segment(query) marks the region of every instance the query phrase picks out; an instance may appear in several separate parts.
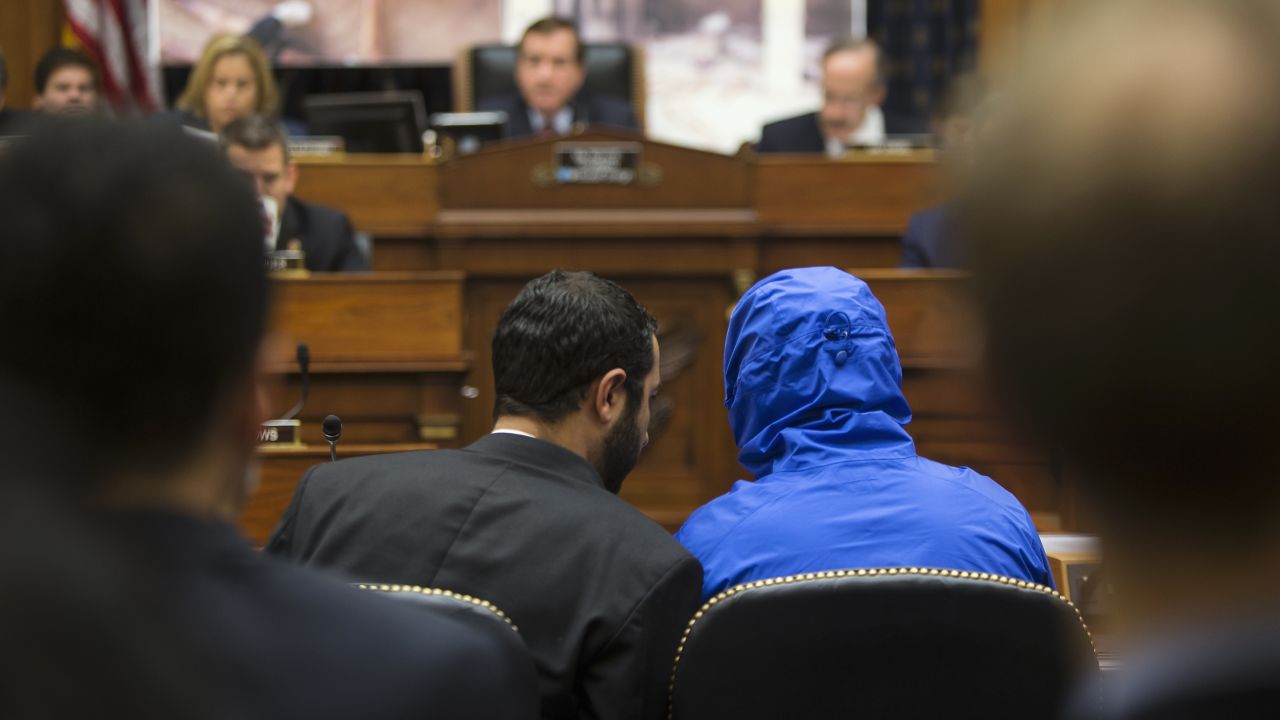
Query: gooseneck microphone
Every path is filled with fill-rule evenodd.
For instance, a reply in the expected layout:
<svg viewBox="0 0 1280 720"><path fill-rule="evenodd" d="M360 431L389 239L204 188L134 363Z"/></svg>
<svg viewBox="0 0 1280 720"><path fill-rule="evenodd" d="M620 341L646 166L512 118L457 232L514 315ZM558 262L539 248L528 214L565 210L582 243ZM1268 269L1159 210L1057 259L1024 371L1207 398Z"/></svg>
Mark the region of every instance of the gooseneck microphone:
<svg viewBox="0 0 1280 720"><path fill-rule="evenodd" d="M306 343L298 343L296 351L296 357L300 370L301 396L298 402L282 419L291 420L297 417L303 408L309 393L309 364L310 360L309 347Z"/></svg>
<svg viewBox="0 0 1280 720"><path fill-rule="evenodd" d="M341 436L342 426L341 420L337 415L330 414L324 418L322 426L322 431L325 438L330 444L331 456L331 461L336 461L336 445Z"/></svg>

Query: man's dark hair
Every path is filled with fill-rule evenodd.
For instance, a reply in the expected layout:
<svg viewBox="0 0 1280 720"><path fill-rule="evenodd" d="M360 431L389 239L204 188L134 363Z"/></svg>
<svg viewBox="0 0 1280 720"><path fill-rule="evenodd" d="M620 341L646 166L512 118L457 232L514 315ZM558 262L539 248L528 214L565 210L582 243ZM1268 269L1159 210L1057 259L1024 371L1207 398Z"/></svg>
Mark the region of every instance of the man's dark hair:
<svg viewBox="0 0 1280 720"><path fill-rule="evenodd" d="M261 210L253 189L216 148L176 130L153 125L49 118L36 133L0 152L0 311L0 386L12 384L58 410L58 432L65 449L103 473L132 472L163 473L188 459L201 442L229 392L250 377L264 327L267 293L261 246Z"/></svg>
<svg viewBox="0 0 1280 720"><path fill-rule="evenodd" d="M35 87L38 94L44 93L51 76L57 71L65 67L72 66L84 67L94 79L95 90L100 88L100 83L97 66L89 56L77 50L60 47L55 47L46 52L37 63L35 71Z"/></svg>
<svg viewBox="0 0 1280 720"><path fill-rule="evenodd" d="M873 52L875 60L876 86L884 86L887 82L887 72L882 51L878 43L869 38L850 36L845 36L835 40L827 47L822 56L822 64L825 66L827 60L835 54L848 51L860 51L868 48Z"/></svg>
<svg viewBox="0 0 1280 720"><path fill-rule="evenodd" d="M567 30L573 34L576 48L575 57L578 64L582 65L585 58L585 48L577 26L572 20L557 16L551 16L534 21L523 33L517 46L519 54L523 54L525 39L532 34L545 35Z"/></svg>
<svg viewBox="0 0 1280 720"><path fill-rule="evenodd" d="M286 131L280 123L262 114L250 114L234 120L223 128L220 137L223 147L234 145L253 151L260 151L277 145L281 147L285 162L289 162L289 152Z"/></svg>
<svg viewBox="0 0 1280 720"><path fill-rule="evenodd" d="M1280 487L1276 482L1276 412L1280 405L1280 301L1274 272L1280 265L1280 205L1263 190L1280 184L1280 10L1269 0L1223 3L1168 1L1102 4L1107 11L1078 28L1063 24L1061 38L1040 47L1040 57L979 138L975 165L957 217L987 324L993 370L1028 423L1082 472L1080 482L1115 526L1147 543L1169 541L1156 527L1193 543L1249 543L1248 533L1274 527ZM1178 54L1189 45L1201 50L1191 59ZM1220 77L1237 79L1219 87Z"/></svg>
<svg viewBox="0 0 1280 720"><path fill-rule="evenodd" d="M588 272L570 272L555 270L528 283L502 315L492 342L492 359L496 390L495 415L531 416L551 424L580 407L592 382L616 367L627 373L625 388L631 409L641 400L644 380L653 367L653 340L656 324L652 315L621 286Z"/></svg>

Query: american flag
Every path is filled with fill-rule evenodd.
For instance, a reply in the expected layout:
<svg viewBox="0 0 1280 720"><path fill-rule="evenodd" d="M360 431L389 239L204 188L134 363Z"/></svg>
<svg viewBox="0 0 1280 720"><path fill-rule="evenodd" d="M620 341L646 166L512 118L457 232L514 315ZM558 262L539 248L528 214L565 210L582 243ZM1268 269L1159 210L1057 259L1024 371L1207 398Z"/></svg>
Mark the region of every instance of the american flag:
<svg viewBox="0 0 1280 720"><path fill-rule="evenodd" d="M101 69L103 88L106 98L117 111L127 114L136 112L149 113L158 109L160 102L158 69L148 62L149 6L154 0L63 0L68 28L78 41L85 52L95 59Z"/></svg>

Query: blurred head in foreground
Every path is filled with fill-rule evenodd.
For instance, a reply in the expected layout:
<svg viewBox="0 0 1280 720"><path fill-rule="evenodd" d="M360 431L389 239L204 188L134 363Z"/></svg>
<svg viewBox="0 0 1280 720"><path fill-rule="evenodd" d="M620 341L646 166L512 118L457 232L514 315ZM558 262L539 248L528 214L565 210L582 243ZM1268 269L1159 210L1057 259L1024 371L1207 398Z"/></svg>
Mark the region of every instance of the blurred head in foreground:
<svg viewBox="0 0 1280 720"><path fill-rule="evenodd" d="M252 188L213 147L174 130L51 117L36 132L0 151L0 375L0 458L0 634L6 638L0 653L0 715L173 717L174 713L204 715L195 696L197 671L175 659L169 629L142 608L158 591L141 565L96 526L98 508L157 509L205 518L232 519L242 498L257 412L254 371L266 304L259 210Z"/></svg>
<svg viewBox="0 0 1280 720"><path fill-rule="evenodd" d="M976 166L959 217L989 329L990 362L1029 424L1066 454L1103 523L1111 577L1148 619L1210 612L1280 599L1280 584L1269 570L1280 557L1280 454L1274 449L1280 403L1280 298L1274 273L1280 265L1280 205L1273 196L1280 183L1280 5L1263 0L1234 2L1168 0L1089 4L1040 48L978 139Z"/></svg>
<svg viewBox="0 0 1280 720"><path fill-rule="evenodd" d="M267 287L262 265L260 208L250 184L228 164L217 148L155 127L67 120L6 149L0 159L0 304L0 323L7 337L0 345L0 377L60 410L58 434L73 449L78 468L97 477L85 493L128 502L178 503L181 510L203 515L234 513L242 491L243 468L252 448L257 407L253 372L264 324Z"/></svg>

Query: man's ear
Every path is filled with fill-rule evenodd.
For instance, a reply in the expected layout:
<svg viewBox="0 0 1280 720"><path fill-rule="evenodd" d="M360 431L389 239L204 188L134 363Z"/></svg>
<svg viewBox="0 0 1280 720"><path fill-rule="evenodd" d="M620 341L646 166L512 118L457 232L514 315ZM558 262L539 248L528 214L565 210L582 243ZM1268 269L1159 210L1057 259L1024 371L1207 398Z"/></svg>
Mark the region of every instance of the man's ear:
<svg viewBox="0 0 1280 720"><path fill-rule="evenodd" d="M882 106L887 96L887 85L880 84L875 94L875 99L873 103L876 106Z"/></svg>
<svg viewBox="0 0 1280 720"><path fill-rule="evenodd" d="M623 412L625 403L625 390L623 386L627 378L626 372L620 368L614 368L605 374L596 386L593 401L593 409L601 421L607 424L611 422Z"/></svg>

